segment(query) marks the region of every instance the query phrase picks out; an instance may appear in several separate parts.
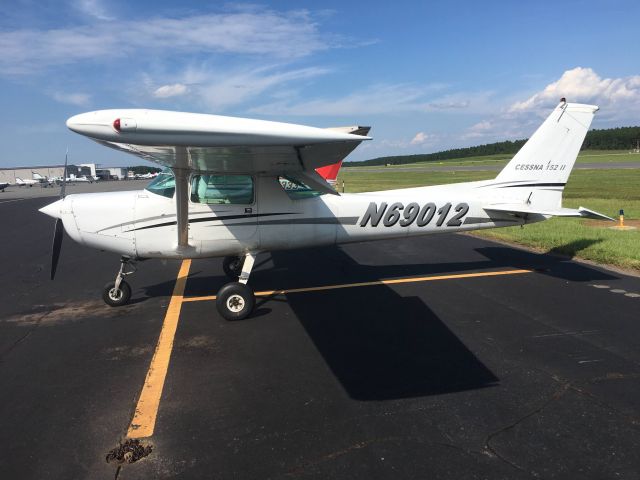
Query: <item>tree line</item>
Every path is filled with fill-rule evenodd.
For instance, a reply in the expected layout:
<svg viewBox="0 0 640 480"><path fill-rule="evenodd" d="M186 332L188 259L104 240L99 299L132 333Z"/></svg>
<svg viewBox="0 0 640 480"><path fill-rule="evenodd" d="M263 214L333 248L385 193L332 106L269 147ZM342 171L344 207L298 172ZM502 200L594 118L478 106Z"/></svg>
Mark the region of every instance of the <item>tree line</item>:
<svg viewBox="0 0 640 480"><path fill-rule="evenodd" d="M163 169L156 167L142 165L138 165L136 166L132 166L126 167L128 171L131 171L135 174L139 174L143 175L149 173L157 173L161 171Z"/></svg>
<svg viewBox="0 0 640 480"><path fill-rule="evenodd" d="M527 139L499 142L464 148L452 149L435 153L380 157L368 160L355 162L345 162L345 166L368 166L408 164L412 163L458 159L479 156L515 154L523 146ZM622 127L607 129L595 129L588 131L581 150L629 150L636 149L640 138L640 126L634 127Z"/></svg>

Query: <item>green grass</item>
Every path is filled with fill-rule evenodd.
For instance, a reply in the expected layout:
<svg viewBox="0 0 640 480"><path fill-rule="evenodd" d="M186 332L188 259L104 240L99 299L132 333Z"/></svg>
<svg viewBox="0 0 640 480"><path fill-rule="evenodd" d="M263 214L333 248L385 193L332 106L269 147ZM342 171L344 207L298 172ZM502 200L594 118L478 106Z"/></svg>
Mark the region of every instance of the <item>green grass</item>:
<svg viewBox="0 0 640 480"><path fill-rule="evenodd" d="M611 151L587 150L580 153L577 160L578 163L589 163L634 162L640 162L640 153L632 153L628 151Z"/></svg>
<svg viewBox="0 0 640 480"><path fill-rule="evenodd" d="M465 171L451 172L434 171L430 172L404 172L395 170L391 171L361 171L353 169L341 169L338 179L338 185L341 189L343 179L348 193L383 190L463 182L495 178L495 172L488 171L472 172Z"/></svg>
<svg viewBox="0 0 640 480"><path fill-rule="evenodd" d="M532 247L544 251L551 251L616 266L640 271L640 229L628 231L619 231L608 229L614 223L580 219L555 218L547 221L521 227L514 227L477 231L478 235ZM564 207L576 208L582 206L618 219L618 209L624 209L626 222L640 219L640 169L620 170L577 170L572 173L564 193ZM341 169L338 186L345 179L346 192L360 192L453 183L489 179L495 177L495 172L438 172L404 172L400 171L358 172L357 168Z"/></svg>

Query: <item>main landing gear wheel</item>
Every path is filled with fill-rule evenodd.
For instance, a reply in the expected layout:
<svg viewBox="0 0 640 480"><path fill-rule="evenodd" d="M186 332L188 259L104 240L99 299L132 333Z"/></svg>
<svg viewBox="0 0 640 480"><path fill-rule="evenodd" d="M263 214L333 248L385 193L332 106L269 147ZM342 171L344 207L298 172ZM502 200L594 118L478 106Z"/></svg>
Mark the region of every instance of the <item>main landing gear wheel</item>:
<svg viewBox="0 0 640 480"><path fill-rule="evenodd" d="M113 307L121 306L127 304L131 297L131 288L128 283L123 280L121 280L117 289L114 282L110 282L105 285L102 297L106 304Z"/></svg>
<svg viewBox="0 0 640 480"><path fill-rule="evenodd" d="M242 320L252 313L255 303L255 298L253 290L245 284L238 282L232 282L223 286L218 292L216 302L216 306L220 314L227 320Z"/></svg>
<svg viewBox="0 0 640 480"><path fill-rule="evenodd" d="M244 261L244 257L232 256L226 256L223 261L223 271L229 278L234 279L238 279L242 271Z"/></svg>

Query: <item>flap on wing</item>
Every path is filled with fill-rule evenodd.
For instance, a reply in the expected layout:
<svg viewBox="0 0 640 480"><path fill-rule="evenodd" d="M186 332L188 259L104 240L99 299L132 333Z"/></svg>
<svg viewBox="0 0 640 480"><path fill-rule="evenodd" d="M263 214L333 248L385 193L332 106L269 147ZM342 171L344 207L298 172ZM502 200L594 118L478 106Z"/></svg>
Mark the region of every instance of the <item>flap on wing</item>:
<svg viewBox="0 0 640 480"><path fill-rule="evenodd" d="M594 211L581 207L577 209L562 208L550 210L542 210L529 208L528 206L520 204L495 204L481 207L488 212L492 211L512 214L517 216L521 216L531 214L548 216L571 217L575 217L595 219L604 219L614 221L612 218Z"/></svg>
<svg viewBox="0 0 640 480"><path fill-rule="evenodd" d="M340 195L329 183L324 180L324 178L315 171L300 171L288 174L293 178L303 183L309 187L313 189L323 193L327 193L335 195Z"/></svg>
<svg viewBox="0 0 640 480"><path fill-rule="evenodd" d="M304 146L300 147L286 146L271 146L203 147L150 146L127 144L97 140L100 144L141 157L146 160L168 167L174 167L178 165L178 151L186 151L186 168L202 171L236 173L279 174L286 174L299 171L313 171L318 168L336 163L342 160L347 156L358 146L359 142L345 141Z"/></svg>

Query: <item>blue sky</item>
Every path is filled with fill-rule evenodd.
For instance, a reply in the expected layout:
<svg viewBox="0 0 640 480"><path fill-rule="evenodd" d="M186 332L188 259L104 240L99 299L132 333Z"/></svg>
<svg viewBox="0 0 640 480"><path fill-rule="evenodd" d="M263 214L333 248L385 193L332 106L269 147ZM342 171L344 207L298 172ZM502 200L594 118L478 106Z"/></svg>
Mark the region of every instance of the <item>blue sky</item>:
<svg viewBox="0 0 640 480"><path fill-rule="evenodd" d="M581 1L452 1L344 2L278 1L267 3L227 3L186 1L18 0L0 3L0 93L2 101L0 166L62 163L67 145L74 163L95 162L107 165L126 165L142 163L135 158L105 148L66 130L65 119L77 113L106 108L146 108L178 110L267 119L318 126L371 125L374 140L359 147L348 159L359 160L386 155L421 153L529 136L541 120L563 95L571 101L594 103L602 107L592 127L599 128L640 124L639 2L635 0Z"/></svg>

